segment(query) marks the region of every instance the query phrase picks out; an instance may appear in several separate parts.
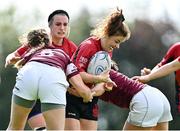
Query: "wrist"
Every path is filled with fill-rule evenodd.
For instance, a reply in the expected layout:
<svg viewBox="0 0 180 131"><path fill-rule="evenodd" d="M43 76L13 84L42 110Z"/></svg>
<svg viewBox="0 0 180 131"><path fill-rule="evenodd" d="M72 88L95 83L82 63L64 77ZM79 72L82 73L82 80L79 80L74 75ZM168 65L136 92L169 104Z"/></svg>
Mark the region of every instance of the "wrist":
<svg viewBox="0 0 180 131"><path fill-rule="evenodd" d="M96 84L101 82L101 77L98 75L94 75L94 78L93 83Z"/></svg>

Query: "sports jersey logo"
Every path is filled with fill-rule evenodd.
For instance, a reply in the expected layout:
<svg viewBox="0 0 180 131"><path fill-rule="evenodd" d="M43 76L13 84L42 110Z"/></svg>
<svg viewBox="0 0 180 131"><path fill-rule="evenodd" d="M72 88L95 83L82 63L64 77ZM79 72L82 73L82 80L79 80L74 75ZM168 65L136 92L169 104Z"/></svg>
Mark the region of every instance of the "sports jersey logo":
<svg viewBox="0 0 180 131"><path fill-rule="evenodd" d="M88 62L88 59L82 56L81 55L79 62L85 64Z"/></svg>

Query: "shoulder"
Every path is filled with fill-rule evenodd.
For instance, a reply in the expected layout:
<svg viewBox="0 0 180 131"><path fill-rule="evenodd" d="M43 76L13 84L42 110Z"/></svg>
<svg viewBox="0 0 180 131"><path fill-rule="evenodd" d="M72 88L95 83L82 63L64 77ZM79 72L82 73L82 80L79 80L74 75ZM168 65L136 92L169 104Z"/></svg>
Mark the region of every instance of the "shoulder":
<svg viewBox="0 0 180 131"><path fill-rule="evenodd" d="M81 43L80 45L81 47L92 48L90 49L95 48L96 50L96 47L97 49L100 43L99 44L99 40L98 40L93 37L90 37L88 38Z"/></svg>
<svg viewBox="0 0 180 131"><path fill-rule="evenodd" d="M169 50L173 50L180 49L180 42L178 42L173 44L172 44L169 49Z"/></svg>
<svg viewBox="0 0 180 131"><path fill-rule="evenodd" d="M28 50L31 48L27 45L22 45L14 52L21 56Z"/></svg>

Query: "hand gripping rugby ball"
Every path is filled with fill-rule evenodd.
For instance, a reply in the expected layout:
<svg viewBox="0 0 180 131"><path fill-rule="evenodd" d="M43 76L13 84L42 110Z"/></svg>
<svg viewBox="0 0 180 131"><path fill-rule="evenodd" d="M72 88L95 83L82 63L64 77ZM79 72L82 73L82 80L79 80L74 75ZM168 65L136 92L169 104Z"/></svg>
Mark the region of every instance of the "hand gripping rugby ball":
<svg viewBox="0 0 180 131"><path fill-rule="evenodd" d="M98 52L94 55L92 57L89 63L87 70L87 72L94 75L98 75L105 71L110 70L111 68L111 59L108 53L104 51L100 51Z"/></svg>

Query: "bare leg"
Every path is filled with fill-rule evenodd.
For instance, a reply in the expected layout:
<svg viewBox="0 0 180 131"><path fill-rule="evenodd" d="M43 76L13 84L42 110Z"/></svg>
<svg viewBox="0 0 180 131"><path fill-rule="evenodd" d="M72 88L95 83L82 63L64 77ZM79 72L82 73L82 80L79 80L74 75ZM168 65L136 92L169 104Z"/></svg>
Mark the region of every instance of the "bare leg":
<svg viewBox="0 0 180 131"><path fill-rule="evenodd" d="M28 123L32 130L33 129L34 129L38 127L46 127L45 119L44 118L42 114L43 113L39 114L38 114L32 117L28 120Z"/></svg>
<svg viewBox="0 0 180 131"><path fill-rule="evenodd" d="M65 123L65 130L80 130L80 121L78 119L70 118L66 118Z"/></svg>
<svg viewBox="0 0 180 131"><path fill-rule="evenodd" d="M169 126L168 122L164 122L162 123L158 123L156 127L153 128L153 130L161 130L168 131Z"/></svg>
<svg viewBox="0 0 180 131"><path fill-rule="evenodd" d="M10 121L8 127L7 131L8 130L23 130L25 126L28 115L30 113L31 109L32 108L26 108L16 104L12 102L11 107L11 112Z"/></svg>
<svg viewBox="0 0 180 131"><path fill-rule="evenodd" d="M123 130L152 130L153 127L141 127L133 125L127 122L126 122L123 128Z"/></svg>
<svg viewBox="0 0 180 131"><path fill-rule="evenodd" d="M93 120L80 119L81 129L82 130L97 130L97 121Z"/></svg>
<svg viewBox="0 0 180 131"><path fill-rule="evenodd" d="M59 109L54 109L43 112L43 116L44 116L46 122L46 126L47 130L64 130L65 120L65 108L57 108Z"/></svg>

